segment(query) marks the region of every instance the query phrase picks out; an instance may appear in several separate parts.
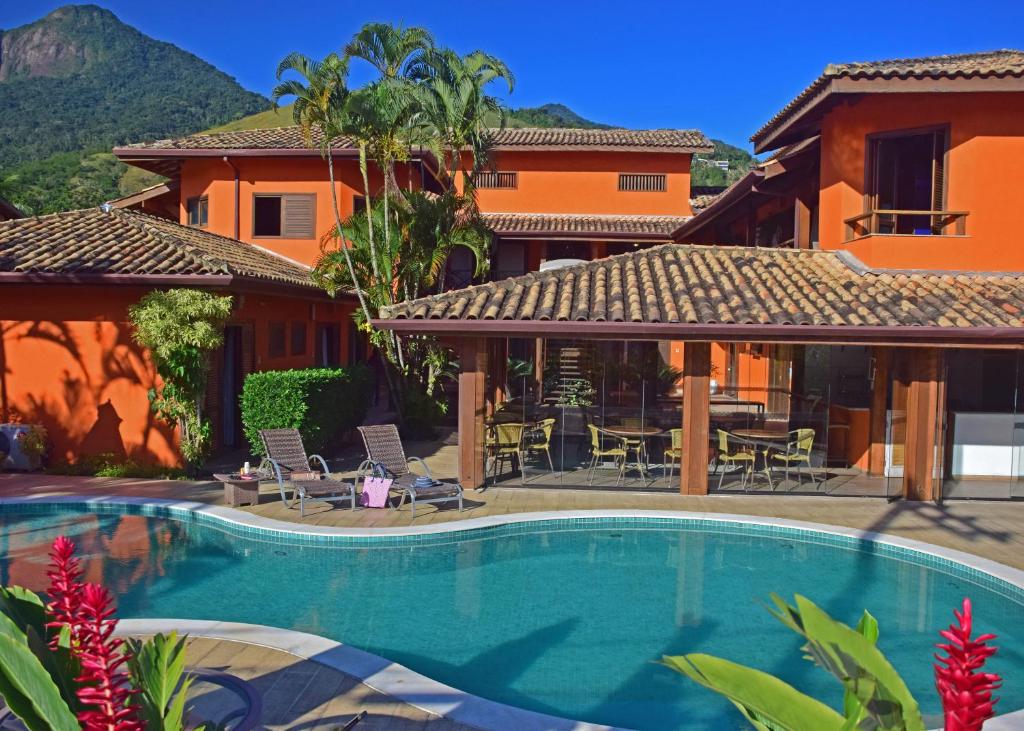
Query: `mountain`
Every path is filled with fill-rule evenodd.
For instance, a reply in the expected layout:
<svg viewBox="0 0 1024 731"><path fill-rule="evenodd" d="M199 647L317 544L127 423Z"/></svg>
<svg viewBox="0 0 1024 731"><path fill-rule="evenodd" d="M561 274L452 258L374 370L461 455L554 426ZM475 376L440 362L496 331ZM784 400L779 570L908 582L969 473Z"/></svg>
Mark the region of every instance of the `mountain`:
<svg viewBox="0 0 1024 731"><path fill-rule="evenodd" d="M97 203L119 195L125 166L108 155L111 147L127 142L188 134L257 112L270 104L264 96L245 90L232 78L197 57L169 43L158 41L121 22L112 12L93 5L62 6L38 21L0 33L0 148L0 193L32 214Z"/></svg>
<svg viewBox="0 0 1024 731"><path fill-rule="evenodd" d="M740 179L747 173L756 162L756 158L751 154L740 148L719 140L711 139L715 150L708 155L698 156L694 161L691 179L691 185L695 187L705 187L728 186ZM710 161L724 161L728 162L728 169L724 170L710 163Z"/></svg>
<svg viewBox="0 0 1024 731"><path fill-rule="evenodd" d="M611 126L591 121L582 117L564 105L555 103L551 103L531 108L527 107L511 110L508 119L508 127L556 127L602 129L611 129Z"/></svg>

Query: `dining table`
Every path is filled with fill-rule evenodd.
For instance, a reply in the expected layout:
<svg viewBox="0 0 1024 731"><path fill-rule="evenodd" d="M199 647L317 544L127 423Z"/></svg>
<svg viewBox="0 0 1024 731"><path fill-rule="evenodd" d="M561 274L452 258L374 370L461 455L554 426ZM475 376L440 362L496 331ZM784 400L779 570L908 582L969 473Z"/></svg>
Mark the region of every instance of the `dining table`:
<svg viewBox="0 0 1024 731"><path fill-rule="evenodd" d="M770 469L769 450L784 450L786 444L792 439L788 432L761 428L749 428L732 430L729 435L736 437L754 447L755 458L760 457L762 465L760 469L754 468L754 472L762 474L766 477L770 488L774 490Z"/></svg>
<svg viewBox="0 0 1024 731"><path fill-rule="evenodd" d="M664 430L655 426L637 426L611 425L600 428L601 431L614 437L625 439L639 439L642 444L641 448L637 453L637 461L632 466L640 475L646 488L649 466L640 460L640 451L647 455L646 439L664 434ZM626 469L631 468L628 463Z"/></svg>

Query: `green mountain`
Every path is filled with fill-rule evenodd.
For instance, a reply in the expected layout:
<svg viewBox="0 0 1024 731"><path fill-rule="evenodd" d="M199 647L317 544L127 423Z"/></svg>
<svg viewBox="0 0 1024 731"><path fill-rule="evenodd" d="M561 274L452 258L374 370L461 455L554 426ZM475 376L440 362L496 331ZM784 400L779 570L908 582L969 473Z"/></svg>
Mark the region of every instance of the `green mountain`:
<svg viewBox="0 0 1024 731"><path fill-rule="evenodd" d="M557 127L599 129L610 129L611 126L591 121L582 117L564 105L555 103L551 103L531 108L527 107L511 110L507 122L509 127Z"/></svg>
<svg viewBox="0 0 1024 731"><path fill-rule="evenodd" d="M719 140L713 140L714 151L709 154L703 155L694 160L691 178L691 186L710 187L730 185L744 176L756 162L756 158L745 150ZM714 165L709 161L724 161L728 162L728 170L723 169Z"/></svg>
<svg viewBox="0 0 1024 731"><path fill-rule="evenodd" d="M0 194L28 212L35 213L92 205L122 194L121 183L126 167L109 154L111 147L127 142L188 134L263 110L270 104L265 97L245 90L232 78L197 57L169 43L158 41L121 22L113 13L91 4L59 8L38 21L0 33L0 148ZM143 183L135 176L131 186Z"/></svg>

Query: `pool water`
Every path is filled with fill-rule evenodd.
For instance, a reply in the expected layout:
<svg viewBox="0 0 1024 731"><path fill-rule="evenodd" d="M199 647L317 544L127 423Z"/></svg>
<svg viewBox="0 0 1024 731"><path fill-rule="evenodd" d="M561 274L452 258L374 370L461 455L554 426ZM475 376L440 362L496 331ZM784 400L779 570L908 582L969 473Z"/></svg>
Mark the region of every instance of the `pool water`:
<svg viewBox="0 0 1024 731"><path fill-rule="evenodd" d="M653 661L665 654L707 652L774 673L800 689L839 706L842 692L832 677L801 658L798 639L765 611L769 593L806 595L835 616L852 624L866 607L881 621L880 646L910 685L927 715L940 712L932 681L932 647L965 595L974 601L977 632L996 632L999 650L989 667L1006 678L998 709L1001 714L1024 707L1024 604L968 578L968 574L851 548L825 536L778 536L730 524L653 526L640 522L578 525L547 523L394 546L305 544L238 533L204 523L56 506L28 513L0 512L0 581L44 589L47 552L54 537L66 533L78 543L90 580L102 580L118 595L121 617L178 617L259 623L322 635L383 656L448 685L501 702L554 715L639 729L693 728L712 729L747 728L734 707Z"/></svg>

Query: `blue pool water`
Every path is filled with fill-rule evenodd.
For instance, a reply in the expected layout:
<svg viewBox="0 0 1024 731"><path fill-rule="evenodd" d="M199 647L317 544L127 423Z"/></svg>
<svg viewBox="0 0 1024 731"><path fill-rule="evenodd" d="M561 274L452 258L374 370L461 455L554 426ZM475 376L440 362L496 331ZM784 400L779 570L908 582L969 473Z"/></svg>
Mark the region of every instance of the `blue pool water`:
<svg viewBox="0 0 1024 731"><path fill-rule="evenodd" d="M121 616L217 619L265 624L319 634L371 651L447 684L484 697L550 714L641 729L746 727L730 704L653 662L664 654L704 651L773 672L804 691L839 704L838 683L801 658L798 640L763 609L769 593L805 594L839 618L853 623L866 607L881 621L881 646L930 715L940 711L932 686L932 646L966 594L974 600L977 630L998 633L999 652L990 666L1006 678L999 712L1024 708L1024 604L965 571L860 549L823 534L775 534L732 524L652 524L638 521L580 525L541 523L396 545L313 545L241 534L207 524L63 506L0 513L0 581L43 589L47 547L58 534L72 535L86 559L89 579L101 579L118 594Z"/></svg>

